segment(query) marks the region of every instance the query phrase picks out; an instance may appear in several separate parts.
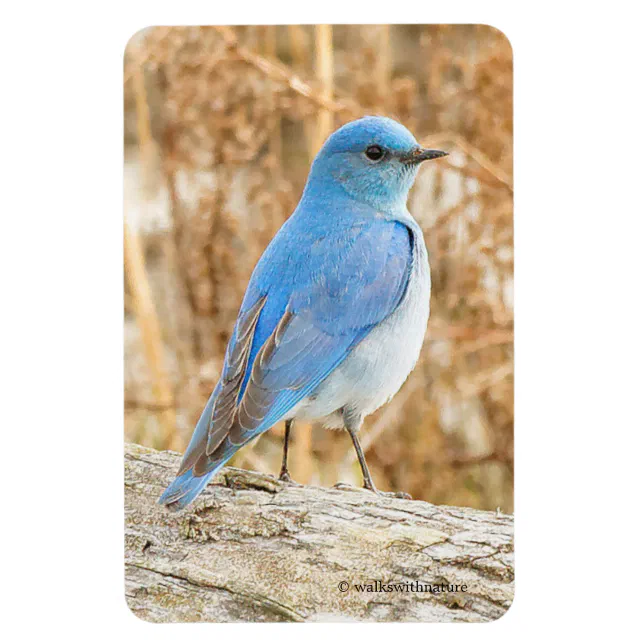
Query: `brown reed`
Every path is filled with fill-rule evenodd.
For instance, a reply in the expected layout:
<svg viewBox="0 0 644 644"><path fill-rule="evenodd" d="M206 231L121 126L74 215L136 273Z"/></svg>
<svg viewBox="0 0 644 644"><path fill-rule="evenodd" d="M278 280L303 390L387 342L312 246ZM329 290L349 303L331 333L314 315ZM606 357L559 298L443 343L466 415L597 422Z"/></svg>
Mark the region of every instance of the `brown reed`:
<svg viewBox="0 0 644 644"><path fill-rule="evenodd" d="M316 76L319 83L321 97L326 101L332 101L334 84L333 67L333 29L331 25L315 25ZM310 151L311 159L315 156L326 139L331 133L333 129L333 114L331 110L324 108L318 110L317 122Z"/></svg>

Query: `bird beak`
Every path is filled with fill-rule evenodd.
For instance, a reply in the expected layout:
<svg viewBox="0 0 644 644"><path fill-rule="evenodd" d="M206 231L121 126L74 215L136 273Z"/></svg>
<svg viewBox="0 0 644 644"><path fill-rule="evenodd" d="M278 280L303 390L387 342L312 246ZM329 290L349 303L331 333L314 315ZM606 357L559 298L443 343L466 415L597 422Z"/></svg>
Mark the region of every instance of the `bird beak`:
<svg viewBox="0 0 644 644"><path fill-rule="evenodd" d="M405 163L417 164L423 161L440 158L448 155L448 153L443 151L423 148L417 148L400 159Z"/></svg>

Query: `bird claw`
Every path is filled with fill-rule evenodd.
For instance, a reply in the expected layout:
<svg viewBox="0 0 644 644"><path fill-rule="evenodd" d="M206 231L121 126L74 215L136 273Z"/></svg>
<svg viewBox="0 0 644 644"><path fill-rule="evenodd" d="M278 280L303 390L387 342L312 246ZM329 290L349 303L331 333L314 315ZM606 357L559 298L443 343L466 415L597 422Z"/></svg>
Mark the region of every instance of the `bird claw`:
<svg viewBox="0 0 644 644"><path fill-rule="evenodd" d="M375 493L381 496L392 498L402 499L407 500L411 500L412 496L405 492L400 491L394 492L386 492L375 490Z"/></svg>
<svg viewBox="0 0 644 644"><path fill-rule="evenodd" d="M287 472L289 471L281 471L278 480L288 485L297 486L295 487L300 487L303 485L296 482L291 478L289 473Z"/></svg>
<svg viewBox="0 0 644 644"><path fill-rule="evenodd" d="M371 487L369 485L365 485L364 488L380 496L390 498L394 498L408 500L412 499L411 495L405 492L400 491L394 492L387 492L378 490L375 486Z"/></svg>
<svg viewBox="0 0 644 644"><path fill-rule="evenodd" d="M371 488L366 485L361 488L359 488L350 484L342 482L339 482L332 486L336 489L343 491L352 491L367 490L377 495L390 498L394 498L407 500L411 500L412 496L405 492L400 491L396 492L389 492L381 491L375 488Z"/></svg>

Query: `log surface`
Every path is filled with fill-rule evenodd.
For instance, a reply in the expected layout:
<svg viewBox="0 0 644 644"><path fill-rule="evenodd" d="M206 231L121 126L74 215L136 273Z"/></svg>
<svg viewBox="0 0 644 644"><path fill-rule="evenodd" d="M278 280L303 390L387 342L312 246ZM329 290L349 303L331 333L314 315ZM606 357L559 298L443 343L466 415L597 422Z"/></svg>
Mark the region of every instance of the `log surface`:
<svg viewBox="0 0 644 644"><path fill-rule="evenodd" d="M397 621L476 622L496 620L508 610L514 594L513 518L508 515L377 496L362 489L341 490L287 485L268 475L231 468L223 469L192 506L180 513L172 513L155 503L176 472L181 456L128 444L125 448L125 585L128 605L137 616L151 622L220 621Z"/></svg>

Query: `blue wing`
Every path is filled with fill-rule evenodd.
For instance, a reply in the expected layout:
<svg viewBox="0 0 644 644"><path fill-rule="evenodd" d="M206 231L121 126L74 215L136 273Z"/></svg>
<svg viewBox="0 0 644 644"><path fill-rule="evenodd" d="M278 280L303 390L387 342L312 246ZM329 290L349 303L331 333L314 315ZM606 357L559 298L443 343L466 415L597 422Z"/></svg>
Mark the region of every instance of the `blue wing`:
<svg viewBox="0 0 644 644"><path fill-rule="evenodd" d="M350 352L373 328L394 311L405 293L413 261L413 233L402 223L370 218L330 227L328 222L302 224L294 215L281 229L260 260L251 278L227 351L221 378L202 415L183 460L176 480L161 497L160 502L182 508L198 495L212 475L242 446L286 416L295 405L312 392L347 356Z"/></svg>

